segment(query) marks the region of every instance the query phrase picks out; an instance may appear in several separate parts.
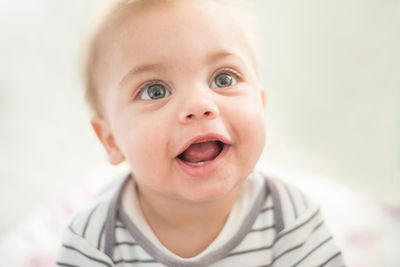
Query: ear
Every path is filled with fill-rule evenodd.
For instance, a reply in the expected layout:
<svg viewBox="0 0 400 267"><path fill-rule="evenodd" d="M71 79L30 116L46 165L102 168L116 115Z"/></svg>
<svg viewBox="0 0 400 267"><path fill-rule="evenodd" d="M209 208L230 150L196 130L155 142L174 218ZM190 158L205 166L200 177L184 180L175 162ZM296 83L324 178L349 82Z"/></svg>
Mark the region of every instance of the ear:
<svg viewBox="0 0 400 267"><path fill-rule="evenodd" d="M114 165L116 165L124 161L125 159L124 155L121 152L117 144L116 144L114 136L108 123L105 119L99 116L96 116L91 119L91 124L98 138L107 152L109 162Z"/></svg>
<svg viewBox="0 0 400 267"><path fill-rule="evenodd" d="M263 89L262 88L260 93L261 93L262 104L265 110L266 106L266 102L267 100L266 91Z"/></svg>

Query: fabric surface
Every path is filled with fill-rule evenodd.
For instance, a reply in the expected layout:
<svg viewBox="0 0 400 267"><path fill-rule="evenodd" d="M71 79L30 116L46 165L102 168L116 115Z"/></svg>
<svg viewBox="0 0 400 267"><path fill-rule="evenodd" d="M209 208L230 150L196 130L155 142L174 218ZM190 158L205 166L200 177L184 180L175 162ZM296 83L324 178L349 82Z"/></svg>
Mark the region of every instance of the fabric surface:
<svg viewBox="0 0 400 267"><path fill-rule="evenodd" d="M343 266L343 259L321 217L318 207L308 200L298 190L275 179L265 179L266 183L260 191L236 232L232 232L230 238L220 246L195 259L180 259L166 254L150 241L138 228L121 207L120 197L123 185L112 198L108 196L77 216L66 231L63 242L57 262L59 266L144 266L209 266ZM114 230L112 236L106 234L110 224ZM112 249L110 254L105 252L111 243Z"/></svg>
<svg viewBox="0 0 400 267"><path fill-rule="evenodd" d="M313 174L298 171L290 173L285 170L271 170L271 165L263 171L276 175L293 184L297 184L300 188L321 205L321 210L327 223L334 234L340 247L343 251L347 266L354 267L362 267L400 266L400 255L397 251L400 243L400 212L398 208L385 205L365 195L351 191L346 186ZM104 188L109 189L114 180L128 171L124 169L118 173L101 169L94 169L81 177L79 184L66 189L64 193L49 203L34 209L29 213L21 215L21 219L8 229L4 229L0 234L0 253L2 257L2 266L35 267L53 267L56 255L59 250L62 235L72 215L89 201L93 196L98 194Z"/></svg>

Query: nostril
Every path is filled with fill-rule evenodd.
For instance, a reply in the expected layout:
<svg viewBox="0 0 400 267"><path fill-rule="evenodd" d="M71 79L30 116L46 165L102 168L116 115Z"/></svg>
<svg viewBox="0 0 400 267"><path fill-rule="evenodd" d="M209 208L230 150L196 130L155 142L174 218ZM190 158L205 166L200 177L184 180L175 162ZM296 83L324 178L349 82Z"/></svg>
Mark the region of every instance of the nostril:
<svg viewBox="0 0 400 267"><path fill-rule="evenodd" d="M204 110L199 110L196 112L185 112L183 115L182 119L185 121L190 121L200 119L212 119L216 116L216 112L210 109L206 109Z"/></svg>

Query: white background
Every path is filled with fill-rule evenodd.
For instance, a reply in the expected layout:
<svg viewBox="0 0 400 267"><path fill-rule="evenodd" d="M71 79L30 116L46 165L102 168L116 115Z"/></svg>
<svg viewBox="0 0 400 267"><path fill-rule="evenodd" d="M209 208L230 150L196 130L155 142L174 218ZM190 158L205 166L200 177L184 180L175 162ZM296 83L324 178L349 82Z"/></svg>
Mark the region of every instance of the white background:
<svg viewBox="0 0 400 267"><path fill-rule="evenodd" d="M396 0L264 0L253 0L262 18L262 35L265 40L261 61L264 83L268 94L267 121L268 132L267 147L261 163L264 167L275 166L286 169L306 171L317 174L322 179L334 179L355 191L362 192L387 205L399 209L400 203L400 2ZM108 167L104 153L89 125L89 116L84 103L78 66L85 27L96 0L77 1L29 0L0 0L0 207L2 214L0 233L38 207L73 189L87 172Z"/></svg>

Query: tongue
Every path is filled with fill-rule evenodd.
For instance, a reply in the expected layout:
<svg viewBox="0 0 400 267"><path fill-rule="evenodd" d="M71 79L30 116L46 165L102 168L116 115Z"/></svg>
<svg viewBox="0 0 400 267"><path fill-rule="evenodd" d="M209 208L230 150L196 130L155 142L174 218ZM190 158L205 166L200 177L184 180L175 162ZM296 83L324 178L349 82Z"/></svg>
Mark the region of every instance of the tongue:
<svg viewBox="0 0 400 267"><path fill-rule="evenodd" d="M204 161L211 160L216 157L219 153L220 149L216 141L207 141L209 142L205 142L193 144L188 148L184 151L180 158L185 161L192 162L199 162Z"/></svg>

